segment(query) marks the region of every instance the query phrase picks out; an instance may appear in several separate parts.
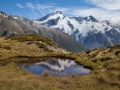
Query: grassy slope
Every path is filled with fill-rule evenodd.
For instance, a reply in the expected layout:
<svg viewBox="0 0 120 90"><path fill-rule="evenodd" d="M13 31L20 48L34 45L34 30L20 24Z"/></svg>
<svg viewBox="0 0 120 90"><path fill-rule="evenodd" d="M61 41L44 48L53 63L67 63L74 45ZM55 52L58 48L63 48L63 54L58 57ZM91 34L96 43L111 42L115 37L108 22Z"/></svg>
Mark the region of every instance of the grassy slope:
<svg viewBox="0 0 120 90"><path fill-rule="evenodd" d="M27 57L31 56L35 57L42 56L48 54L64 53L65 53L67 52L59 47L59 46L49 39L46 38L42 36L36 35L25 35L21 36L15 36L7 39L3 38L0 38L0 59L3 59L11 57L20 56L29 56Z"/></svg>
<svg viewBox="0 0 120 90"><path fill-rule="evenodd" d="M12 63L10 63L10 64L4 67L0 67L0 73L1 71L0 78L0 89L3 90L3 89L6 90L22 90L20 89L25 90L89 90L87 89L92 90L120 90L117 87L113 86L110 85L106 83L99 78L94 75L91 74L91 75L79 77L77 76L61 77L55 77L47 75L41 76L39 76L33 75L23 70L21 70L17 69L16 64Z"/></svg>
<svg viewBox="0 0 120 90"><path fill-rule="evenodd" d="M34 75L24 70L21 70L17 68L15 63L12 62L10 63L6 66L0 66L0 90L22 90L20 89L27 90L70 90L113 90L119 90L120 88L120 46L117 46L113 47L103 48L96 50L98 49L95 49L91 51L85 51L79 54L75 54L65 55L64 56L71 58L75 58L76 62L77 62L91 68L92 70L90 74L85 76L77 76L73 75L65 77L57 77L51 76L48 74L41 76ZM17 51L13 52L18 54L16 55L20 55L22 54L32 56L43 55L38 53L46 52L42 49L38 50L38 45L36 48L36 43L35 46L30 48L27 45L29 41L22 42L7 40L1 39L0 42L3 42L0 44L5 44L9 42L9 45L14 51L14 48L19 47L19 45L20 44L23 46L19 48L22 48L22 52L21 54L18 50L19 49L15 49ZM2 53L1 58L5 55L10 55L14 55L12 51L12 54L11 54L8 47L8 50L3 50L6 49L2 47L0 49L4 51L4 52L1 52L0 54ZM40 52L34 51L32 52L28 50L37 50ZM27 47L25 48L22 47L26 46L27 46ZM34 44L30 44L29 42L30 45L34 45ZM7 53L7 54L5 53L6 51ZM16 60L18 59L13 59Z"/></svg>

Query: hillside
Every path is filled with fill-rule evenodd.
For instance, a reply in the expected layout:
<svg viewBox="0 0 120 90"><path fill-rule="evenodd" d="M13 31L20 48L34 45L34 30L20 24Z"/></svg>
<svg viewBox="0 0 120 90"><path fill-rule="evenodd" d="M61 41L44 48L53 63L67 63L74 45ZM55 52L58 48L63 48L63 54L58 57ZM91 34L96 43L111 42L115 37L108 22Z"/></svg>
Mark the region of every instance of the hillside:
<svg viewBox="0 0 120 90"><path fill-rule="evenodd" d="M49 39L39 35L31 35L33 34L29 35L15 36L14 36L7 38L0 37L0 59L11 58L9 57L23 56L30 57L28 56L32 57L36 57L43 56L49 54L67 53L67 51L62 49L62 48L59 47L56 43Z"/></svg>
<svg viewBox="0 0 120 90"><path fill-rule="evenodd" d="M94 71L90 74L92 75L96 75L94 76L97 77L99 82L101 83L105 83L105 84L107 83L108 85L115 86L119 88L120 86L120 45L115 45L117 46L110 46L106 48L95 49L91 50L83 51L82 53L78 54L77 58L76 56L76 61L81 64L83 64L87 67L92 69Z"/></svg>
<svg viewBox="0 0 120 90"><path fill-rule="evenodd" d="M21 60L21 62L30 62L40 60L41 58L36 59L31 57L31 60L29 56L29 58L15 58L7 59L7 61L12 61L5 66L3 64L5 60L0 61L0 73L1 71L0 78L0 88L1 90L6 89L6 90L11 89L23 89L28 90L32 89L39 90L48 90L53 89L60 90L64 89L65 90L87 90L88 88L92 90L119 90L120 88L120 45L117 45L117 46L105 48L90 50L92 51L83 51L82 53L76 54L72 53L66 54L64 54L64 56L75 59L76 62L87 67L91 69L91 73L87 75L83 76L77 76L74 74L73 74L70 76L66 76L62 77L52 76L48 73L46 73L43 75L34 75L24 70L19 69L16 64L17 60ZM37 52L34 52L35 48L38 50L38 46L34 48L34 49L29 48L28 45L27 45L30 38L28 38L24 41L20 39L25 37L23 35L21 38L15 37L11 38L14 39L16 39L20 41L20 42L12 40L14 41L11 44L9 43L14 51L17 52L18 50L15 51L13 48L13 47L17 49L15 45L17 45L18 48L21 42L22 47L21 46L22 51L23 52L18 54L22 55L25 54L34 56L33 55L35 54L35 56ZM8 40L1 39L0 41L5 42L2 44L8 43L8 41L10 42L12 41ZM31 50L32 52L28 52L31 54L25 53L26 52L24 51L28 49L31 49ZM6 49L2 47L1 50L6 51ZM27 46L27 48L22 49L23 46ZM8 55L8 51L7 54L5 52L2 54ZM32 39L32 41L34 41L33 38ZM23 45L23 41L24 43L25 45Z"/></svg>
<svg viewBox="0 0 120 90"><path fill-rule="evenodd" d="M49 29L50 30L44 30L45 27L41 27L40 32L39 30L39 34L46 37L51 39L55 42L61 47L64 49L68 50L69 51L78 53L84 50L87 50L80 44L78 44L80 43L74 40L75 39L70 38L70 36L62 32L57 30L53 30Z"/></svg>

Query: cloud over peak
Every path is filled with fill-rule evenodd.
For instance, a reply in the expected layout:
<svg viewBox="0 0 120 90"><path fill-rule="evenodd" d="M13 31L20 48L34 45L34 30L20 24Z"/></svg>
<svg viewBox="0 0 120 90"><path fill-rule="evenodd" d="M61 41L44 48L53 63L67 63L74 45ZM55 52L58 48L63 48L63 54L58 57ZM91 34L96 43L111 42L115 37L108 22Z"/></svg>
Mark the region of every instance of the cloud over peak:
<svg viewBox="0 0 120 90"><path fill-rule="evenodd" d="M24 8L22 5L17 3L16 6L20 8Z"/></svg>
<svg viewBox="0 0 120 90"><path fill-rule="evenodd" d="M96 7L101 8L107 10L120 10L120 0L86 0L86 1L95 5Z"/></svg>
<svg viewBox="0 0 120 90"><path fill-rule="evenodd" d="M27 5L23 7L23 5L17 4L16 5L20 8L26 8L32 11L30 12L31 16L30 18L32 19L35 18L33 19L40 18L42 16L43 16L52 12L61 11L66 15L71 17L78 16L82 17L86 16L90 16L91 15L95 17L97 19L101 21L106 20L110 20L111 22L120 21L120 0L84 0L85 5L86 5L87 6L57 6L59 5L55 3L47 3L43 4L38 2L34 3L29 2L25 4ZM91 6L92 5L94 6L92 7L88 5L88 7L86 4L88 4L88 2Z"/></svg>

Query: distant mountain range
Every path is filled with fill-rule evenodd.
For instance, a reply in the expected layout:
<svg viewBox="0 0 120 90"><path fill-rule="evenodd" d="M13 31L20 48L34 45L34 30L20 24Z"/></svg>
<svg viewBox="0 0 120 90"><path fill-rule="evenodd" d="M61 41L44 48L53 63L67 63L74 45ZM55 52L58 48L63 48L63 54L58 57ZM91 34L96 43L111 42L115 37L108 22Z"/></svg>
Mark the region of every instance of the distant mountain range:
<svg viewBox="0 0 120 90"><path fill-rule="evenodd" d="M70 36L75 40L82 44L84 46L89 49L91 49L103 47L111 46L115 45L120 44L120 26L114 26L107 21L99 21L92 16L84 17L66 17L62 12L58 11L53 13L52 13L45 16L39 19L37 19L33 22L40 24L39 25L49 26L48 27L56 29L59 31L63 31L63 32L68 34Z"/></svg>
<svg viewBox="0 0 120 90"><path fill-rule="evenodd" d="M46 37L51 39L55 42L61 47L67 50L74 52L79 52L85 49L82 45L73 39L67 34L64 33L59 30L52 29L45 26L39 24L32 20L18 16L14 16L3 13L5 12L0 12L0 36L13 36L18 35L33 34L38 34Z"/></svg>

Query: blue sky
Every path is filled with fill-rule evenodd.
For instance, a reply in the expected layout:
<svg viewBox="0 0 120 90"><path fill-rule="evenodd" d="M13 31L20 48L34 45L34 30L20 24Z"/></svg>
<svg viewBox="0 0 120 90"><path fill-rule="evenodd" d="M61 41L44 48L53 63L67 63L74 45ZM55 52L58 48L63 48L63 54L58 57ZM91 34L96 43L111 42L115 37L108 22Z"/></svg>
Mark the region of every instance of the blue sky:
<svg viewBox="0 0 120 90"><path fill-rule="evenodd" d="M88 16L92 15L96 18L100 20L110 20L117 23L120 19L120 0L0 0L0 11L2 11L8 14L14 15L18 15L24 17L32 19L40 18L41 17L52 12L58 11L62 11L66 16Z"/></svg>

